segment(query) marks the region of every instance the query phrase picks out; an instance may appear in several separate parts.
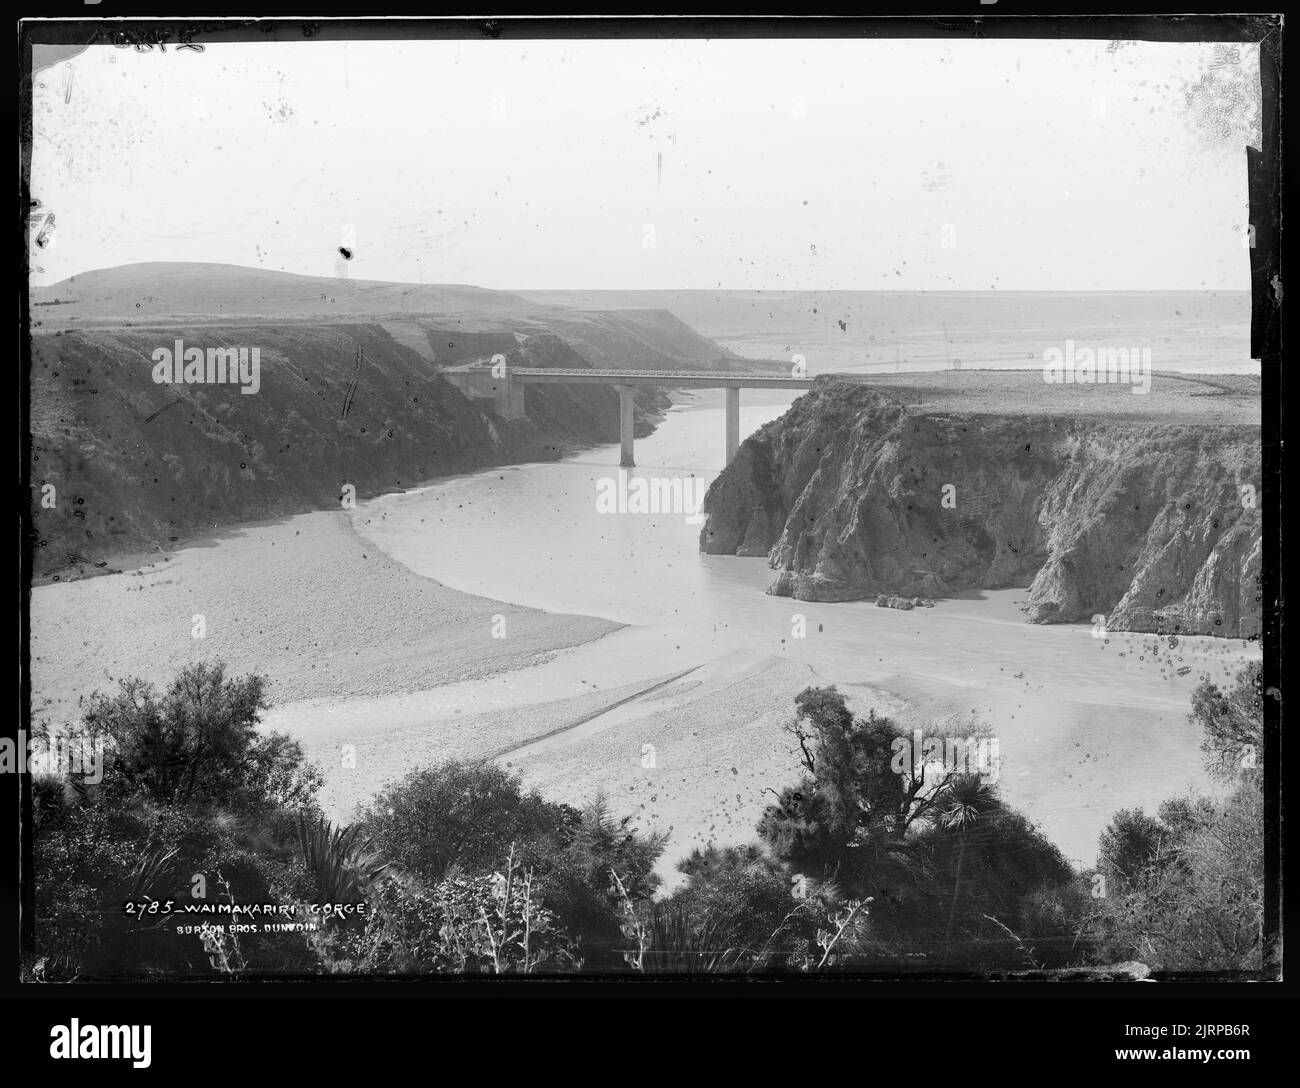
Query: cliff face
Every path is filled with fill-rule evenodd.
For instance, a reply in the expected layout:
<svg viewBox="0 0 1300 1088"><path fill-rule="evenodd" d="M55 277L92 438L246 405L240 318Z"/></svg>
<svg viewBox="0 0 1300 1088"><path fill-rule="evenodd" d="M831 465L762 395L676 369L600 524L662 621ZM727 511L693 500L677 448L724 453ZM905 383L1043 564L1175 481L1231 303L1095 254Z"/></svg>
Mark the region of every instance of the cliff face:
<svg viewBox="0 0 1300 1088"><path fill-rule="evenodd" d="M1246 427L1107 422L1103 419L920 413L881 391L826 383L795 403L787 414L750 437L707 493L700 549L711 554L766 555L777 574L768 592L804 600L839 601L886 595L941 597L972 589L1028 587L1026 611L1031 622L1078 622L1105 614L1108 629L1251 637L1259 633L1260 512L1254 505L1261 490L1259 431Z"/></svg>
<svg viewBox="0 0 1300 1088"><path fill-rule="evenodd" d="M351 483L358 501L387 490L410 487L436 476L514 461L555 459L576 445L618 441L617 393L606 387L538 387L528 390L528 418L506 422L482 410L439 375L437 367L376 323L206 326L183 332L134 328L92 329L33 335L31 380L33 512L36 578L73 577L126 552L172 545L193 534L241 521L339 506L343 486ZM260 387L255 395L241 394L236 385L158 384L152 378L151 352L180 335L187 347L259 347ZM591 364L555 335L540 334L496 343L514 366L584 368ZM653 412L668 404L663 392L648 389L638 399L638 407Z"/></svg>
<svg viewBox="0 0 1300 1088"><path fill-rule="evenodd" d="M359 500L446 474L510 462L555 459L576 446L618 441L618 396L611 387L533 386L527 392L527 419L501 420L440 376L440 368L503 353L512 367L698 369L731 364L732 354L662 310L574 310L543 306L514 294L462 285L424 285L303 276L257 269L183 262L130 265L90 272L32 292L31 385L33 516L36 579L66 578L104 568L113 556L174 545L194 534L233 523L335 506L350 484ZM203 349L259 349L261 377L255 396L228 384L159 384L153 380L153 352L176 341ZM670 403L665 390L637 390L638 434Z"/></svg>

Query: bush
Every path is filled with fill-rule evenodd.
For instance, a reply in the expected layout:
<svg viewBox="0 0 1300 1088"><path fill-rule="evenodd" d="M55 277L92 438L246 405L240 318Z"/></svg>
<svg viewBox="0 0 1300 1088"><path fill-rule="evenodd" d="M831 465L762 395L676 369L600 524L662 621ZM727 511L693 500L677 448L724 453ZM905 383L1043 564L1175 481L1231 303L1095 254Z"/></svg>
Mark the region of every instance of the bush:
<svg viewBox="0 0 1300 1088"><path fill-rule="evenodd" d="M296 901L312 894L304 872L286 850L279 856L250 849L244 840L241 822L219 813L161 808L126 809L106 800L79 807L38 830L35 841L38 947L42 955L63 956L77 963L84 974L101 977L158 973L206 973L208 966L197 937L176 932L177 924L224 920L218 915L187 916L180 912L185 904L216 904L226 892L235 903ZM242 943L248 970L269 969L291 963L305 970L310 963L296 934L260 934ZM158 903L158 913L128 914L124 905L152 902Z"/></svg>
<svg viewBox="0 0 1300 1088"><path fill-rule="evenodd" d="M1183 796L1162 803L1156 819L1120 811L1100 837L1099 868L1112 885L1090 919L1090 932L1105 959L1139 959L1153 969L1250 970L1263 967L1263 808L1262 775L1263 698L1260 666L1256 663L1239 672L1231 689L1224 691L1209 682L1196 688L1190 720L1202 726L1206 772L1220 781L1236 780L1236 788L1221 802L1202 796Z"/></svg>
<svg viewBox="0 0 1300 1088"><path fill-rule="evenodd" d="M536 791L525 791L521 778L492 763L451 761L414 771L386 789L361 813L360 828L373 844L377 854L430 889L454 878L490 876L513 849L517 863L532 872L535 893L566 931L582 938L584 955L598 966L622 964L616 949L620 930L618 901L609 891L611 869L617 870L634 899L649 898L659 883L653 869L667 836L639 833L628 817L613 817L604 798L599 795L582 810L544 800Z"/></svg>
<svg viewBox="0 0 1300 1088"><path fill-rule="evenodd" d="M351 953L348 969L367 972L402 973L523 973L564 970L577 965L568 938L554 914L542 904L531 872L510 852L498 872L487 875L452 875L431 888L411 877L386 880L377 890L374 909L362 930L339 943Z"/></svg>
<svg viewBox="0 0 1300 1088"><path fill-rule="evenodd" d="M794 919L782 925L799 901L792 896L792 884L785 872L755 845L720 849L711 846L704 851L696 850L677 867L690 878L670 899L714 933L719 944L751 962L764 952L779 956L791 950L791 937L801 931Z"/></svg>
<svg viewBox="0 0 1300 1088"><path fill-rule="evenodd" d="M661 834L643 834L634 827L630 816L614 817L603 795L598 795L579 812L566 807L567 818L553 854L538 866L538 887L547 904L554 909L569 932L582 937L585 957L595 966L620 966L621 958L615 949L621 933L619 895L611 889L611 872L617 872L627 894L638 902L652 897L661 882L654 869L668 836Z"/></svg>
<svg viewBox="0 0 1300 1088"><path fill-rule="evenodd" d="M521 779L489 761L471 762L450 761L411 772L399 782L384 789L360 814L359 824L380 855L431 886L457 873L479 873L492 870L513 843L518 845L521 858L530 863L545 857L555 844L567 817L562 809L543 800L536 791L524 793Z"/></svg>
<svg viewBox="0 0 1300 1088"><path fill-rule="evenodd" d="M257 674L227 681L223 664L197 664L184 668L160 698L152 685L135 678L121 681L119 694L111 697L95 691L85 702L79 737L106 742L105 789L119 798L134 797L153 804L180 806L204 802L240 812L263 812L278 808L311 807L321 783L320 773L305 761L300 745L283 734L260 735L256 728L267 705L264 699L265 679Z"/></svg>
<svg viewBox="0 0 1300 1088"><path fill-rule="evenodd" d="M1263 879L1263 798L1258 783L1245 782L1220 806L1201 798L1181 798L1161 806L1160 850L1138 880L1122 887L1120 893L1100 900L1099 938L1104 957L1115 960L1138 959L1153 969L1248 970L1262 967Z"/></svg>
<svg viewBox="0 0 1300 1088"><path fill-rule="evenodd" d="M1119 810L1100 837L1097 868L1105 879L1108 892L1113 889L1117 893L1142 884L1150 871L1165 851L1169 831L1159 820L1145 815L1141 808L1134 810Z"/></svg>
<svg viewBox="0 0 1300 1088"><path fill-rule="evenodd" d="M321 778L289 737L256 731L265 703L261 676L226 680L223 665L194 665L183 670L162 696L138 678L122 681L116 697L96 693L85 701L82 722L68 735L105 743L102 783L90 787L83 777L40 777L33 790L38 949L43 958L67 963L71 972L101 976L210 971L209 954L196 935L177 933L177 925L198 921L229 922L231 915L181 913L185 904L293 902L314 895L313 878L294 857L297 813L316 814L314 799ZM229 968L242 970L309 969L312 961L297 934L255 934L230 946ZM139 905L144 913L129 913L128 904Z"/></svg>

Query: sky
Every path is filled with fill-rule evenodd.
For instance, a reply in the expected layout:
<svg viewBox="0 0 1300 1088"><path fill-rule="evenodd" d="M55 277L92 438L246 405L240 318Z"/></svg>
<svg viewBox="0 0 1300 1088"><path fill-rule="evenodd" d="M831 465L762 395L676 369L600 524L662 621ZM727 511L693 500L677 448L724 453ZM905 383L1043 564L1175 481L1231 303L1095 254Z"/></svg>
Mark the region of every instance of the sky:
<svg viewBox="0 0 1300 1088"><path fill-rule="evenodd" d="M951 290L1247 290L1245 141L1241 131L1198 124L1184 89L1230 75L1258 99L1257 52L1243 47L1239 64L1225 70L1205 44L1081 41L786 40L482 41L212 43L201 53L95 47L38 72L34 83L32 193L56 218L49 245L33 252L34 284L51 284L78 272L142 261L210 261L316 275L518 289ZM1241 108L1218 93L1219 114Z"/></svg>

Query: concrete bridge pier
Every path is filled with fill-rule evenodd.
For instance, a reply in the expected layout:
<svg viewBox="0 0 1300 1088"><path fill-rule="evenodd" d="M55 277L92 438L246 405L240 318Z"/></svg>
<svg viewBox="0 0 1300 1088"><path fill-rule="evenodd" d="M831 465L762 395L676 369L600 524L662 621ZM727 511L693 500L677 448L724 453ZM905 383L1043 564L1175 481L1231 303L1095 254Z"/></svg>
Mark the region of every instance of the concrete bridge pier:
<svg viewBox="0 0 1300 1088"><path fill-rule="evenodd" d="M504 419L520 419L526 416L523 385L512 380L511 371L506 367L501 379L495 381L493 386L495 411L498 416Z"/></svg>
<svg viewBox="0 0 1300 1088"><path fill-rule="evenodd" d="M739 443L739 398L740 389L736 386L727 386L725 390L725 452L726 464L730 464L736 454Z"/></svg>
<svg viewBox="0 0 1300 1088"><path fill-rule="evenodd" d="M634 417L633 386L615 385L619 397L620 419L620 467L635 467L633 452L634 426Z"/></svg>

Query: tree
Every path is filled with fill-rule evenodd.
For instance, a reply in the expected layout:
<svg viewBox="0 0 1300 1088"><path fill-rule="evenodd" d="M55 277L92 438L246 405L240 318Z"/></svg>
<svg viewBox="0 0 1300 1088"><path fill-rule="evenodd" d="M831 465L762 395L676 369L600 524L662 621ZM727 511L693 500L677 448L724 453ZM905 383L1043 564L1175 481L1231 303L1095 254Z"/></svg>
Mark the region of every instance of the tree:
<svg viewBox="0 0 1300 1088"><path fill-rule="evenodd" d="M889 720L871 713L866 720L853 716L842 694L833 688L807 688L796 697L796 720L787 728L798 743L804 773L796 786L784 788L764 813L758 828L760 836L776 856L796 871L825 880L835 879L861 841L873 832L882 835L895 833L907 823L908 791L901 777L891 771L892 744L899 735Z"/></svg>
<svg viewBox="0 0 1300 1088"><path fill-rule="evenodd" d="M793 898L790 876L757 844L738 846L697 848L677 865L678 870L688 877L686 884L676 890L668 902L677 904L683 916L693 920L715 937L721 947L733 950L737 957L751 962L764 951L782 956L791 951L791 937L802 937L805 945L810 934L796 924L804 919L788 917L801 900Z"/></svg>
<svg viewBox="0 0 1300 1088"><path fill-rule="evenodd" d="M514 842L530 863L547 856L566 822L566 811L545 801L536 791L525 792L521 778L489 761L450 761L412 771L399 782L384 788L362 812L359 823L379 854L433 886L457 871L474 874L491 871Z"/></svg>
<svg viewBox="0 0 1300 1088"><path fill-rule="evenodd" d="M570 932L582 935L596 959L615 945L620 931L618 893L611 888L610 871L618 872L626 894L636 901L650 900L661 882L654 868L668 839L666 833L642 833L634 826L632 816L617 817L611 812L605 795L599 793L577 813L567 806L557 806L567 817L556 846L537 867L537 886Z"/></svg>
<svg viewBox="0 0 1300 1088"><path fill-rule="evenodd" d="M105 782L110 792L130 794L158 804L184 806L193 803L209 803L242 813L311 806L322 781L319 772L305 760L300 744L283 734L261 735L257 729L265 703L265 678L256 674L227 680L223 663L186 666L160 698L152 685L138 678L122 680L114 697L96 691L83 704L81 731L87 740L103 740L106 745Z"/></svg>
<svg viewBox="0 0 1300 1088"><path fill-rule="evenodd" d="M1260 666L1257 662L1239 672L1232 687L1225 691L1212 683L1202 683L1193 694L1191 720L1201 725L1207 772L1219 780L1236 780L1236 788L1222 801L1192 794L1161 803L1155 821L1139 812L1119 812L1100 839L1099 866L1121 893L1101 900L1097 928L1105 957L1113 959L1140 959L1154 969L1247 969L1261 967L1263 912L1263 797L1259 755L1262 751L1263 707Z"/></svg>
<svg viewBox="0 0 1300 1088"><path fill-rule="evenodd" d="M796 719L787 729L797 740L804 773L796 786L784 788L764 813L757 830L775 856L797 872L825 881L842 880L869 856L878 860L882 851L899 849L911 828L934 817L935 808L958 776L953 770L930 771L906 763L904 774L895 769L898 744L905 739L892 721L870 710L866 718L855 717L849 709L844 696L833 687L804 689L796 698Z"/></svg>
<svg viewBox="0 0 1300 1088"><path fill-rule="evenodd" d="M1194 692L1189 720L1201 726L1203 735L1201 747L1208 773L1220 780L1243 774L1257 773L1263 757L1263 696L1262 663L1255 662L1238 672L1233 687L1225 692L1212 682L1202 682Z"/></svg>
<svg viewBox="0 0 1300 1088"><path fill-rule="evenodd" d="M945 788L938 803L936 815L938 826L957 835L960 843L945 946L950 944L962 879L962 867L966 851L968 832L989 815L1001 807L992 788L973 775L963 775Z"/></svg>
<svg viewBox="0 0 1300 1088"><path fill-rule="evenodd" d="M1262 792L1254 783L1243 783L1224 803L1205 806L1188 799L1162 806L1160 849L1141 881L1117 896L1101 901L1108 959L1139 959L1155 970L1186 969L1210 970L1258 968L1261 964L1263 880ZM1172 825L1165 823L1164 814L1183 816L1194 812L1196 819L1179 819Z"/></svg>
<svg viewBox="0 0 1300 1088"><path fill-rule="evenodd" d="M1098 870L1105 879L1109 890L1117 893L1127 889L1140 886L1163 853L1170 832L1160 820L1147 816L1139 809L1119 810L1101 834L1098 855Z"/></svg>

